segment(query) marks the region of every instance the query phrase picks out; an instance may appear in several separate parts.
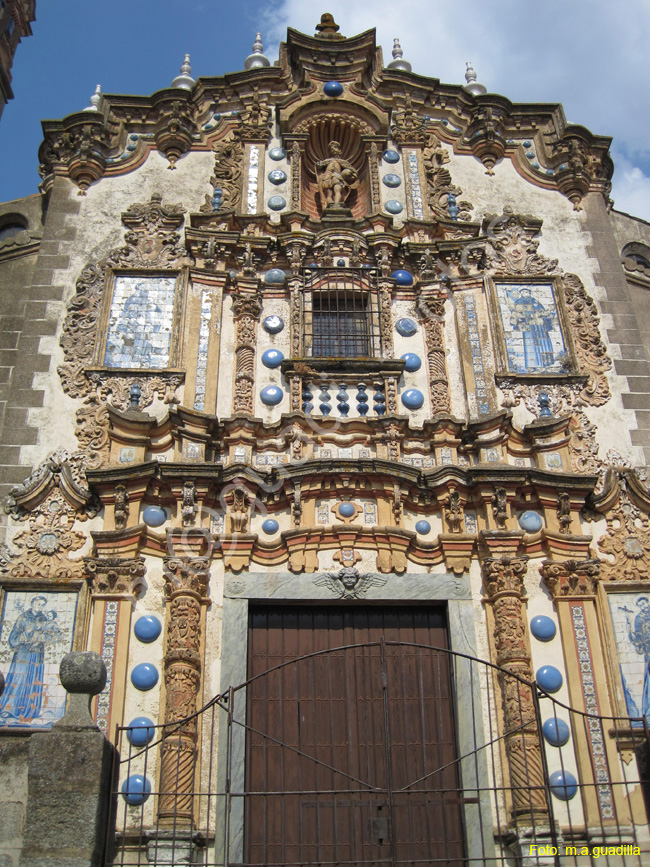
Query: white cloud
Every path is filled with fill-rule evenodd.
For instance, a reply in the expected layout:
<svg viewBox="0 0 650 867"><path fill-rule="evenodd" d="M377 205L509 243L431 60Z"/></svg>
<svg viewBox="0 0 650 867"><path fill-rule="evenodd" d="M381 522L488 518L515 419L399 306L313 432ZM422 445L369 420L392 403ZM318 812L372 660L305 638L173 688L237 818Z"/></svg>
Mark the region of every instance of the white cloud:
<svg viewBox="0 0 650 867"><path fill-rule="evenodd" d="M405 54L415 72L453 83L464 83L465 60L471 60L481 80L491 92L502 93L514 102L562 102L569 120L602 135L615 136L620 149L650 163L650 127L647 103L650 90L650 64L647 58L647 46L650 42L650 4L645 0L627 0L624 11L608 0L548 0L544 3L523 5L519 0L499 0L499 4L476 0L437 0L355 0L329 0L325 5L296 0L279 0L267 7L265 28L269 52L277 52L277 43L286 37L287 26L312 34L324 8L331 12L347 37L377 27L377 41L383 47L384 63L390 62L393 37L399 37ZM648 177L632 162L622 159L619 150L614 185L616 207L623 209L623 203L634 202L638 215L649 217L643 194Z"/></svg>
<svg viewBox="0 0 650 867"><path fill-rule="evenodd" d="M639 167L635 165L622 155L618 154L615 160L616 166L612 196L614 200L616 209L646 220L650 222L650 176L646 175Z"/></svg>

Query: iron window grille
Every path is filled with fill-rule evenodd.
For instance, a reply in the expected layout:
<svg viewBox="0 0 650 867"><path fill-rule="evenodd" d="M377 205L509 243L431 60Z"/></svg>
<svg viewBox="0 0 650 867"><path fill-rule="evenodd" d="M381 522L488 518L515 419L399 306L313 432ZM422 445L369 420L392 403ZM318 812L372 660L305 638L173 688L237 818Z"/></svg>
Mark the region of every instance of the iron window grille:
<svg viewBox="0 0 650 867"><path fill-rule="evenodd" d="M303 355L315 358L380 358L382 353L377 282L377 271L370 269L344 268L307 268L304 273L303 314Z"/></svg>

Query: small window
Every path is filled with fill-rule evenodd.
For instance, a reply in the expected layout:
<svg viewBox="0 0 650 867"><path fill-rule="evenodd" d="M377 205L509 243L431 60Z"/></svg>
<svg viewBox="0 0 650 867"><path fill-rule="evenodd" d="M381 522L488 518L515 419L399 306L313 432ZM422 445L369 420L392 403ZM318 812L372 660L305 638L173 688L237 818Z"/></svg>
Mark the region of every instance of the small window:
<svg viewBox="0 0 650 867"><path fill-rule="evenodd" d="M304 355L316 358L381 358L381 347L375 271L347 268L331 269L308 269L305 276L304 307Z"/></svg>
<svg viewBox="0 0 650 867"><path fill-rule="evenodd" d="M21 223L12 221L4 224L0 228L0 242L13 237L26 230L27 226Z"/></svg>

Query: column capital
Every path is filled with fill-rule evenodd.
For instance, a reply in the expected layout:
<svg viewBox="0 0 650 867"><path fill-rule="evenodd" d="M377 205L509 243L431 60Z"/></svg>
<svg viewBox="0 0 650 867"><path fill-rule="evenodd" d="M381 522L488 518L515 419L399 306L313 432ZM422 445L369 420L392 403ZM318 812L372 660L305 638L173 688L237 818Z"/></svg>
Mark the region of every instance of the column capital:
<svg viewBox="0 0 650 867"><path fill-rule="evenodd" d="M584 560L569 559L561 562L545 561L540 570L544 582L550 591L554 599L591 598L595 597L599 580L600 561L592 559Z"/></svg>

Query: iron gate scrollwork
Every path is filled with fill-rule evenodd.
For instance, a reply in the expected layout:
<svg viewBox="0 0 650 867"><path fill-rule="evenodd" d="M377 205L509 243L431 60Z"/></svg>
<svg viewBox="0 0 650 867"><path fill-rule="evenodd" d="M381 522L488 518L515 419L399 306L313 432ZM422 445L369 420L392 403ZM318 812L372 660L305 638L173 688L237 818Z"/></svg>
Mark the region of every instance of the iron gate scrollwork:
<svg viewBox="0 0 650 867"><path fill-rule="evenodd" d="M299 655L275 665L215 698L190 719L173 725L119 730L121 755L116 854L106 864L198 864L229 867L320 865L433 865L590 864L595 849L599 864L641 866L650 858L647 810L650 736L647 721L600 717L569 708L533 685L494 665L444 648L383 639ZM199 732L194 768L192 819L168 817L171 792L152 791L139 797L136 783L131 806L122 792L133 777L155 781L160 775L161 743L168 753L186 724ZM543 758L544 780L512 781L508 760L514 738L528 744L533 734ZM504 699L521 689L535 699L522 705L515 725L510 706L505 729ZM590 762L576 756L576 746L603 743L603 753Z"/></svg>

